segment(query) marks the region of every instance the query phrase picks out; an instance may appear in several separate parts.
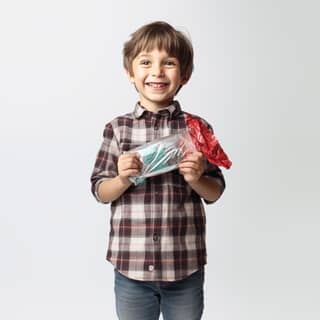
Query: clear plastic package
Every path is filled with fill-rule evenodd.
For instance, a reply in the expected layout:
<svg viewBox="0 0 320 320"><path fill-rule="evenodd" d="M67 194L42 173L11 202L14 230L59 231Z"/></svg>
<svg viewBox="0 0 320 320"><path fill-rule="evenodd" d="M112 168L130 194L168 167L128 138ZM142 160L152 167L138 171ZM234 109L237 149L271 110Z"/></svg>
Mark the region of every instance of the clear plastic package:
<svg viewBox="0 0 320 320"><path fill-rule="evenodd" d="M191 137L187 129L184 132L160 138L133 149L128 152L133 153L138 153L143 164L141 171L139 176L130 177L130 180L136 185L137 185L143 182L145 178L165 173L176 169L181 159L185 157L189 153L195 152L196 150Z"/></svg>

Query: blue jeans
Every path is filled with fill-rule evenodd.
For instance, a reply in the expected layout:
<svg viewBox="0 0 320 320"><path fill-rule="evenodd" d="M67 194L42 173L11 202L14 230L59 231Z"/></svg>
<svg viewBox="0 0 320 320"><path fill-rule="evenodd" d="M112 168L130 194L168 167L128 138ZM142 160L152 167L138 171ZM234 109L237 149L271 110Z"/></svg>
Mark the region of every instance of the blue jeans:
<svg viewBox="0 0 320 320"><path fill-rule="evenodd" d="M204 306L203 299L204 268L190 275L188 278L178 281L172 282L166 282L158 281L156 282L132 280L124 276L115 270L115 287L116 309L119 320L158 320L161 312L164 320L200 320L202 315Z"/></svg>

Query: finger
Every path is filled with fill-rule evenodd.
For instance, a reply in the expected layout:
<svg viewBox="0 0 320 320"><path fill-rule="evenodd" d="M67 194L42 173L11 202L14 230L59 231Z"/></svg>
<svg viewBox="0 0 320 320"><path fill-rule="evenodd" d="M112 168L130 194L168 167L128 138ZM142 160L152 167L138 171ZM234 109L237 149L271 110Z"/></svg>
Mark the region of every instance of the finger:
<svg viewBox="0 0 320 320"><path fill-rule="evenodd" d="M132 159L134 158L139 159L140 157L141 156L137 153L123 153L125 154L121 154L119 157L119 159L125 160L128 159Z"/></svg>
<svg viewBox="0 0 320 320"><path fill-rule="evenodd" d="M135 173L139 173L141 171L142 165L138 160L134 159L124 159L126 160L119 161L118 166L119 172L126 172L130 170L134 170Z"/></svg>
<svg viewBox="0 0 320 320"><path fill-rule="evenodd" d="M140 163L130 161L128 162L120 163L119 166L119 170L128 170L132 169L140 171L142 166L141 165Z"/></svg>
<svg viewBox="0 0 320 320"><path fill-rule="evenodd" d="M142 163L140 159L135 156L125 156L123 157L119 157L119 164L127 166L132 166L130 165L141 167L142 165Z"/></svg>
<svg viewBox="0 0 320 320"><path fill-rule="evenodd" d="M204 171L204 167L203 166L193 162L186 162L184 163L180 163L179 166L179 170L181 170L185 173L190 173L200 175L202 175Z"/></svg>
<svg viewBox="0 0 320 320"><path fill-rule="evenodd" d="M189 153L188 152L187 157L191 157L202 158L203 156L203 154L201 152L197 151L193 152Z"/></svg>
<svg viewBox="0 0 320 320"><path fill-rule="evenodd" d="M200 158L200 159L204 157L202 153L198 151L194 152L191 154L191 155L196 158Z"/></svg>
<svg viewBox="0 0 320 320"><path fill-rule="evenodd" d="M179 168L180 173L185 174L190 174L194 175L198 173L199 172L195 169L191 168Z"/></svg>
<svg viewBox="0 0 320 320"><path fill-rule="evenodd" d="M179 168L186 168L184 169L191 168L197 170L201 168L201 165L199 163L191 161L184 161L179 164Z"/></svg>

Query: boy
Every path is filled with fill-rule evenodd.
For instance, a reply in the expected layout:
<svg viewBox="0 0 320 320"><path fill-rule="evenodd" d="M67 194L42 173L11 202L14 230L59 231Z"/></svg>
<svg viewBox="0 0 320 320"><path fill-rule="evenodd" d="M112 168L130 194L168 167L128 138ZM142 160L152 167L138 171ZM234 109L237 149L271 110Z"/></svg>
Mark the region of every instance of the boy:
<svg viewBox="0 0 320 320"><path fill-rule="evenodd" d="M141 184L134 186L128 177L138 175L142 165L137 154L125 153L131 149L160 137L181 132L186 129L186 112L182 111L178 102L173 98L190 77L193 69L193 49L189 40L181 33L165 22L155 22L143 26L132 34L131 38L124 46L124 66L130 80L138 92L139 100L132 113L118 117L107 124L104 131L104 141L98 154L91 180L93 193L99 202L111 203L111 225L107 258L115 267L115 291L117 316L121 320L158 320L161 311L165 320L200 320L203 310L203 296L204 266L206 262L205 231L205 214L201 198L207 203L214 203L221 195L225 186L224 179L219 168L209 163L200 152L194 152L181 161L178 169L164 174L148 178ZM209 128L208 123L201 119Z"/></svg>

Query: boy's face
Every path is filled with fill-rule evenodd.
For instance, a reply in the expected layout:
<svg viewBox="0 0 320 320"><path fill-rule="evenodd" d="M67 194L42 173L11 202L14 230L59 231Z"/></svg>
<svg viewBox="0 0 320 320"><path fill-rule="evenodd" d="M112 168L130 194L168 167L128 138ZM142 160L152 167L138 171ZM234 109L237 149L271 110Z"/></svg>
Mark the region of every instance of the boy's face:
<svg viewBox="0 0 320 320"><path fill-rule="evenodd" d="M155 112L170 105L180 85L184 85L186 81L181 79L180 65L178 59L174 57L170 57L167 52L163 50L154 49L148 52L143 51L132 61L132 74L128 73L129 78L132 83L134 83L139 95L141 105L150 111Z"/></svg>

